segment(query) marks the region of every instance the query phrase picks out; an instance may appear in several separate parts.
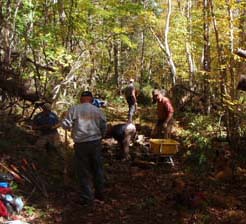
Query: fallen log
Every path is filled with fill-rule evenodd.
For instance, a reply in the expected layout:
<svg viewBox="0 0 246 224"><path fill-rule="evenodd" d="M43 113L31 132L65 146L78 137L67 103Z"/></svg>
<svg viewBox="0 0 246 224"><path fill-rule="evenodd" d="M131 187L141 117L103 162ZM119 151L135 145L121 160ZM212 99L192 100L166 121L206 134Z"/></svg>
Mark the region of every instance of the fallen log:
<svg viewBox="0 0 246 224"><path fill-rule="evenodd" d="M27 85L29 85L30 84L20 83L13 79L6 80L1 78L0 79L0 89L2 89L2 91L7 93L10 96L20 97L21 99L29 101L33 103L39 100L40 98L39 94L34 90L31 90L31 87Z"/></svg>

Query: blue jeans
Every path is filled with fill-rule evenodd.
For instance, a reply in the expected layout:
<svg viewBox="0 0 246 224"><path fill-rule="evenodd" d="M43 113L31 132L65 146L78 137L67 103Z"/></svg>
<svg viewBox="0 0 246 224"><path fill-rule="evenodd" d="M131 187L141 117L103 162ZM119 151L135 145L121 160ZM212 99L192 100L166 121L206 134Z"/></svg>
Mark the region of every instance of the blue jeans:
<svg viewBox="0 0 246 224"><path fill-rule="evenodd" d="M94 195L93 188L93 186L95 190L95 194L102 194L104 187L104 179L103 164L101 150L101 140L98 140L94 141L78 143L75 143L74 147L75 151L75 168L79 181L82 192L82 199L89 202L93 200L94 199Z"/></svg>
<svg viewBox="0 0 246 224"><path fill-rule="evenodd" d="M131 123L133 119L133 115L134 115L136 111L136 107L135 103L128 102L128 109L129 107L128 114L128 122L130 122Z"/></svg>

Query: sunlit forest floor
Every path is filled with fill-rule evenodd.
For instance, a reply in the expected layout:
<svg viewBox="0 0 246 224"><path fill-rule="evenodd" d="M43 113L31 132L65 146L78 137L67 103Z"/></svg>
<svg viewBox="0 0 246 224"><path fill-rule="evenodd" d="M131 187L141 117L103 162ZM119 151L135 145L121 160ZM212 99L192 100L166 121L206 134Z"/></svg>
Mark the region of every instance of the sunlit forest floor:
<svg viewBox="0 0 246 224"><path fill-rule="evenodd" d="M246 171L242 168L240 174L236 172L232 178L221 181L213 180L206 176L189 169L182 156L182 145L179 153L174 156L175 167L165 162L164 158L151 161L147 159L146 164L140 165L132 161L124 162L115 159L114 154L118 144L111 140L104 140L104 159L106 182L105 202L96 202L93 206L87 207L77 204L78 191L76 181L73 176L71 139L64 143L64 131L60 130L63 150L55 150L47 151L34 146L37 137L24 122L17 124L11 116L1 122L0 149L1 163L9 167L14 164L19 169L22 165L23 160L35 164L35 169L30 168L25 170L25 177L34 177L32 183L26 181L20 182L16 181L12 184L15 194L22 197L25 203L24 210L9 219L16 219L35 224L72 223L101 224L133 224L144 223L149 224L153 223L168 224L246 224ZM140 127L138 134L148 135L153 127L153 118L148 116L152 113L149 109L140 109L136 121ZM124 122L126 118L126 108L117 109L109 108L107 114L110 122ZM130 148L134 151L139 146L135 144ZM67 171L64 175L64 167L67 167ZM6 219L0 218L0 224ZM146 114L147 120L142 119ZM142 118L138 117L141 112Z"/></svg>

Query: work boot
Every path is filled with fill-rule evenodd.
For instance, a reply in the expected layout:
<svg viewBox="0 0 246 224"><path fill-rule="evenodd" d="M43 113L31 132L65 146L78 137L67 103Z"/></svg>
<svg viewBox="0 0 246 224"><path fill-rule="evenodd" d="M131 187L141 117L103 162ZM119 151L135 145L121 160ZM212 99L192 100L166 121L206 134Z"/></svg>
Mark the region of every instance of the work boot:
<svg viewBox="0 0 246 224"><path fill-rule="evenodd" d="M82 206L87 207L93 206L93 201L79 197L80 198L78 198L73 201L77 204Z"/></svg>
<svg viewBox="0 0 246 224"><path fill-rule="evenodd" d="M102 192L96 192L95 195L95 199L99 200L100 201L104 201L105 200L104 196Z"/></svg>

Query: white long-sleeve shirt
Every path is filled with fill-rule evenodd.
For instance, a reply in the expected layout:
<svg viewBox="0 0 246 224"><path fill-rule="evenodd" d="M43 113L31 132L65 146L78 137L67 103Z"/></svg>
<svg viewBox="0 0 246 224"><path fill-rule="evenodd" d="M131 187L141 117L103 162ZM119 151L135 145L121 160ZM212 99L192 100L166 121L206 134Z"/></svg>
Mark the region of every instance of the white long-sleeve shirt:
<svg viewBox="0 0 246 224"><path fill-rule="evenodd" d="M101 139L105 134L106 130L106 118L104 114L100 109L93 105L89 103L81 103L83 104L76 105L70 108L66 117L62 122L62 127L65 129L72 129L72 137L75 143L85 142L97 140Z"/></svg>

